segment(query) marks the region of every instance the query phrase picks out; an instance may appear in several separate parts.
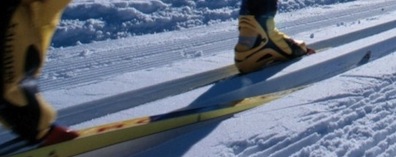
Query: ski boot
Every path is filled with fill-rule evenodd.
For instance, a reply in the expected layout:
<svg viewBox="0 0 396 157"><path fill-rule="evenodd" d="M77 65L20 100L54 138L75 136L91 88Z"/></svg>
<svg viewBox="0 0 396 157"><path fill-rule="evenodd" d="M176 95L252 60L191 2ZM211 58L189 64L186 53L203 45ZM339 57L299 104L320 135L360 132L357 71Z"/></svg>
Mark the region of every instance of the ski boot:
<svg viewBox="0 0 396 157"><path fill-rule="evenodd" d="M241 15L239 19L239 29L240 33L238 42L235 47L235 64L241 73L247 73L255 71L277 62L285 61L305 55L315 53L314 50L308 48L303 41L294 40L286 35L275 28L275 24L273 16L262 16L256 17L252 15Z"/></svg>
<svg viewBox="0 0 396 157"><path fill-rule="evenodd" d="M52 126L56 116L56 112L42 97L38 88L38 78L44 62L45 56L53 34L56 28L63 10L71 0L0 0L0 16L1 21L0 26L0 94L1 98L0 107L0 121L20 137L31 143L36 143L44 141L44 143L49 144L56 143L76 137L76 133L68 131ZM54 137L58 135L66 137Z"/></svg>
<svg viewBox="0 0 396 157"><path fill-rule="evenodd" d="M47 135L42 139L40 140L42 141L40 145L42 147L55 144L66 141L71 140L78 137L80 135L74 131L68 129L60 126L53 125Z"/></svg>

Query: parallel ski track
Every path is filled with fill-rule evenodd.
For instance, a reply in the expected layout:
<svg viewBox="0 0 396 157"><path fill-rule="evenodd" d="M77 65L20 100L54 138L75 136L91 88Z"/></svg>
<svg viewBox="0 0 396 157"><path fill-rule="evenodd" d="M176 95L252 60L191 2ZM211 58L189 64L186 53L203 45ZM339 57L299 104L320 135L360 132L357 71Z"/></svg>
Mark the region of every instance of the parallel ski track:
<svg viewBox="0 0 396 157"><path fill-rule="evenodd" d="M99 54L88 58L73 58L54 64L48 63L47 67L44 71L49 75L47 79L42 79L40 86L43 90L59 89L66 86L79 84L87 82L103 77L108 77L115 74L141 70L168 64L185 58L182 53L186 53L205 52L205 55L210 55L213 53L230 48L236 42L235 38L236 34L232 33L225 33L187 40L182 43L178 43L178 47L173 44L169 45L159 45L135 49L123 49L98 53ZM72 72L76 77L72 76L68 76L68 72ZM57 78L55 79L50 79L54 73ZM79 70L84 69L86 70L79 71Z"/></svg>
<svg viewBox="0 0 396 157"><path fill-rule="evenodd" d="M64 88L85 83L94 83L93 80L97 80L101 78L110 77L116 74L135 71L155 67L172 63L173 62L187 58L180 53L191 53L202 52L203 55L207 56L222 50L228 50L232 51L232 49L237 40L237 32L222 32L218 34L214 34L198 38L186 40L176 44L171 44L167 43L143 48L138 48L134 49L126 48L104 52L97 53L91 56L83 58L76 58L66 59L59 62L49 62L44 69L44 73L47 77L40 80L40 88L45 91ZM359 18L372 17L372 16L381 14L385 11L396 10L396 4L389 2L385 2L357 9L345 10L334 13L331 17L327 15L319 16L312 18L300 19L295 21L280 23L280 29L290 34L306 31L328 25L332 25L341 22L354 21ZM228 75L233 75L233 72Z"/></svg>

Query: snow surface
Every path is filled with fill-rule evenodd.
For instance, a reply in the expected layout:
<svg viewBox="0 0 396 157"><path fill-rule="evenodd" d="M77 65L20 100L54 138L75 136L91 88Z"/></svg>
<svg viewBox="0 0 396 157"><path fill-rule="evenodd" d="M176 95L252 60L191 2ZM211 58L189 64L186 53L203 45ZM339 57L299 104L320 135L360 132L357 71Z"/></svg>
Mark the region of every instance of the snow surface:
<svg viewBox="0 0 396 157"><path fill-rule="evenodd" d="M116 39L128 37L135 35L177 30L203 25L210 25L225 21L229 21L237 18L239 12L240 0L211 0L207 1L203 0L114 0L110 1L106 0L74 0L72 4L67 8L63 16L63 19L58 30L58 35L53 38L53 46L57 47L64 46L68 46L77 44L110 39ZM352 1L352 0L282 0L279 3L279 12L286 12L310 6L315 6L334 3Z"/></svg>
<svg viewBox="0 0 396 157"><path fill-rule="evenodd" d="M133 90L229 65L233 63L233 45L236 38L237 16L240 0L216 0L212 1L196 0L74 0L67 10L53 42L41 83L43 87L43 95L58 110ZM241 156L280 156L318 157L327 156L396 156L396 100L396 75L395 52L368 64L323 81L283 98L253 109L235 115L229 119L207 125L194 131L183 134L135 156L189 156L193 157L208 156L222 156L226 157ZM302 39L311 43L396 19L395 0L280 0L280 13L276 18L279 28L295 38ZM131 118L168 112L188 105L211 87L204 87L179 95L162 99L75 125L71 127L78 129ZM182 41L194 41L201 44L213 37L236 36L223 43L206 43L205 47L210 46L220 48L201 51L187 51L195 44ZM110 69L105 72L99 70L133 60L132 57L149 60L152 65L134 64L125 64L125 71L122 67ZM149 47L150 52L157 52L152 54L130 52L130 56L120 56L118 60L109 58L125 54L129 51ZM172 47L186 46L176 50L179 58L171 56ZM162 53L164 62L160 63L152 58ZM121 156L115 152L107 152L107 155ZM84 73L89 73L86 80L81 79ZM108 75L89 74L95 71ZM150 51L157 45L158 51Z"/></svg>
<svg viewBox="0 0 396 157"><path fill-rule="evenodd" d="M392 54L354 70L316 84L308 88L263 106L241 113L221 122L211 124L203 128L180 136L138 155L140 156L262 156L395 156L395 149L395 105L394 96L396 92L394 88L396 79L394 62L396 55ZM129 73L120 74L83 86L60 90L51 90L44 93L54 104L65 104L59 106L66 106L107 96L114 93L136 89L153 84L232 64L232 46L209 56L194 54L186 59L164 66L151 68ZM189 105L197 96L209 88L202 88L179 96L168 98L96 119L72 127L80 128L129 118L168 112ZM383 14L330 25L308 31L290 34L295 38L304 39L309 43L357 29L374 25L383 21L394 19L395 12L388 12ZM141 42L136 45L149 44L154 41L196 38L202 35L225 31L235 31L236 21L231 21L212 25L179 31L136 37ZM316 7L294 11L290 10L276 16L280 26L290 21L290 16L295 19L314 16L335 10L353 8L353 6L365 6L387 1L356 1L349 3L334 5L320 5ZM127 47L131 39L113 40L108 49L114 48L113 43ZM171 4L164 1L154 4L154 1L147 1L143 4L153 3L150 9ZM290 1L290 6L313 6L297 1ZM231 4L229 8L235 8L235 4ZM114 5L107 3L99 3L103 5ZM122 3L133 4L135 1ZM50 60L57 60L56 56ZM77 6L79 1L72 5ZM81 100L71 99L77 97ZM287 0L280 3L286 4ZM148 32L137 32L143 34ZM80 2L84 5L89 4Z"/></svg>

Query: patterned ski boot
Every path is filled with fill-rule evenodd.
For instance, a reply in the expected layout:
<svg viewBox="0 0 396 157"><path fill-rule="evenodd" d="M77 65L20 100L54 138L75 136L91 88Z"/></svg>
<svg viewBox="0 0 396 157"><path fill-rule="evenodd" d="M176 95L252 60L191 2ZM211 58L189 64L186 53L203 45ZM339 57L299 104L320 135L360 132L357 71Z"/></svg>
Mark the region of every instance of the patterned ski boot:
<svg viewBox="0 0 396 157"><path fill-rule="evenodd" d="M241 73L247 73L255 71L265 67L275 62L279 62L288 60L299 57L308 54L316 53L311 49L307 48L304 42L292 39L275 28L274 18L262 16L257 20L255 16L249 15L241 15L239 19L239 32L240 30L239 40L235 48L235 64Z"/></svg>
<svg viewBox="0 0 396 157"><path fill-rule="evenodd" d="M0 94L1 98L0 109L0 121L17 135L25 140L36 144L44 141L44 144L52 144L75 138L76 133L52 126L56 116L56 112L42 97L38 88L38 80L52 36L56 28L63 10L71 0L0 0L0 7Z"/></svg>

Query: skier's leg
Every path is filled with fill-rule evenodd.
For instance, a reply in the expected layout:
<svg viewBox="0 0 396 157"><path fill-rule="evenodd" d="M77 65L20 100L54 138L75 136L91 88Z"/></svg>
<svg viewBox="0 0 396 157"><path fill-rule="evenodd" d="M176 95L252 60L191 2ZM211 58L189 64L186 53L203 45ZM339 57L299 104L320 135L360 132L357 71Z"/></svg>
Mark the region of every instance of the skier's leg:
<svg viewBox="0 0 396 157"><path fill-rule="evenodd" d="M52 107L45 102L41 96L37 87L38 79L45 57L47 49L64 7L68 4L70 0L2 0L0 3L0 14L2 21L0 25L0 73L1 77L0 84L1 99L0 106L0 120L15 133L27 140L31 142L39 142L43 140L46 143L52 144L66 139L51 139L55 141L45 141L45 138L53 138L54 134L64 135L68 138L73 138L77 135L71 131L71 135L65 130L53 125L56 114ZM64 133L56 132L59 131Z"/></svg>
<svg viewBox="0 0 396 157"><path fill-rule="evenodd" d="M259 15L275 16L275 15L277 11L277 0L242 0L242 5L240 11L240 15L254 15L261 16Z"/></svg>
<svg viewBox="0 0 396 157"><path fill-rule="evenodd" d="M310 53L314 53L314 51L306 47L305 42L294 40L279 31L275 28L274 17L277 10L277 0L243 0L240 12L239 23L239 29L240 33L238 42L235 48L235 63L239 70L243 73L251 72L262 68L274 62L287 60L301 56Z"/></svg>

